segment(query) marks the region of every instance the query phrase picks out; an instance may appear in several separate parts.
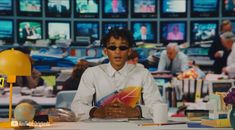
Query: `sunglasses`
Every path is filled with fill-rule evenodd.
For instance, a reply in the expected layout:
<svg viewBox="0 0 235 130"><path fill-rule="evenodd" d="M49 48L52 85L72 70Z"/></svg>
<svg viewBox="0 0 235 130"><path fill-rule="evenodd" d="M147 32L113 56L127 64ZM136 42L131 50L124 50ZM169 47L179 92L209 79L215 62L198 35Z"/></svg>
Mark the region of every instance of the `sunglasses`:
<svg viewBox="0 0 235 130"><path fill-rule="evenodd" d="M120 47L113 46L109 46L106 48L113 51L116 50L118 48L120 49L118 50L124 51L129 49L129 47L127 46L118 46Z"/></svg>

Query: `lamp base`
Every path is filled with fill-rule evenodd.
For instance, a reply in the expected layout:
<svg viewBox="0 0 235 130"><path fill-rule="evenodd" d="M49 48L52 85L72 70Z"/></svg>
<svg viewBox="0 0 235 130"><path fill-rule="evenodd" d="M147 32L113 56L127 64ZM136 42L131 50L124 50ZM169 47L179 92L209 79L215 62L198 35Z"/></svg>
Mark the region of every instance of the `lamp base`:
<svg viewBox="0 0 235 130"><path fill-rule="evenodd" d="M12 122L0 122L0 128L12 128L11 123Z"/></svg>

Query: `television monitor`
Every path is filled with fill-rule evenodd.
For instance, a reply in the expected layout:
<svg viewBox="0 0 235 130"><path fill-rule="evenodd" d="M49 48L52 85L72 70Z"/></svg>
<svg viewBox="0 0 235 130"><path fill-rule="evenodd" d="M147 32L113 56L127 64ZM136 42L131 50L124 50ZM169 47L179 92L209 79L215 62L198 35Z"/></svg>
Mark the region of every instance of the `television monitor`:
<svg viewBox="0 0 235 130"><path fill-rule="evenodd" d="M156 22L148 21L144 22L142 21L132 21L131 24L131 29L133 33L134 39L134 40L138 42L139 41L141 41L151 43L156 43L157 41L157 27Z"/></svg>
<svg viewBox="0 0 235 130"><path fill-rule="evenodd" d="M211 21L191 21L191 44L195 45L199 45L207 43L212 43L214 39L218 32L218 21L213 21L213 20Z"/></svg>
<svg viewBox="0 0 235 130"><path fill-rule="evenodd" d="M218 17L219 11L219 1L221 0L192 0L191 3L191 17Z"/></svg>
<svg viewBox="0 0 235 130"><path fill-rule="evenodd" d="M46 13L45 13L47 17L70 17L71 7L71 1L69 0L46 0L45 7Z"/></svg>
<svg viewBox="0 0 235 130"><path fill-rule="evenodd" d="M42 31L43 33L42 28L42 21L36 20L18 20L17 23L17 34L18 34L17 38L18 43L25 43L25 41L35 41L39 39L42 39Z"/></svg>
<svg viewBox="0 0 235 130"><path fill-rule="evenodd" d="M20 16L28 16L33 17L42 16L42 0L19 0L15 1L17 2L17 14Z"/></svg>
<svg viewBox="0 0 235 130"><path fill-rule="evenodd" d="M78 18L98 18L99 16L99 5L100 0L74 0L75 3L74 16Z"/></svg>
<svg viewBox="0 0 235 130"><path fill-rule="evenodd" d="M0 19L0 40L6 41L5 42L5 43L10 44L14 42L14 36L13 38L14 30L13 20L5 19Z"/></svg>
<svg viewBox="0 0 235 130"><path fill-rule="evenodd" d="M222 0L222 15L226 17L233 16L235 16L235 1L233 0Z"/></svg>
<svg viewBox="0 0 235 130"><path fill-rule="evenodd" d="M179 44L186 42L187 36L187 26L186 21L161 21L160 26L161 26L160 31L160 43L163 43L163 45L166 45L171 42L175 42Z"/></svg>
<svg viewBox="0 0 235 130"><path fill-rule="evenodd" d="M13 0L1 0L0 3L0 15L4 15L8 16L13 14Z"/></svg>
<svg viewBox="0 0 235 130"><path fill-rule="evenodd" d="M161 0L160 3L160 14L161 18L177 18L181 17L180 18L188 16L187 15L187 7L188 3L187 5L188 0Z"/></svg>
<svg viewBox="0 0 235 130"><path fill-rule="evenodd" d="M232 30L234 34L235 32L235 20L231 20L232 24Z"/></svg>
<svg viewBox="0 0 235 130"><path fill-rule="evenodd" d="M127 18L128 16L128 0L102 0L102 17L105 18Z"/></svg>
<svg viewBox="0 0 235 130"><path fill-rule="evenodd" d="M66 21L46 21L46 38L54 40L67 40L71 39L71 35L70 22Z"/></svg>
<svg viewBox="0 0 235 130"><path fill-rule="evenodd" d="M79 38L86 37L88 37L90 40L90 42L94 42L94 41L99 39L99 22L95 22L83 21L76 21L74 25L74 35L75 33L74 37L76 42L78 42Z"/></svg>
<svg viewBox="0 0 235 130"><path fill-rule="evenodd" d="M157 18L157 0L132 0L131 3L131 17L134 18Z"/></svg>
<svg viewBox="0 0 235 130"><path fill-rule="evenodd" d="M102 22L102 35L104 35L109 32L110 29L115 28L128 28L128 23L126 22L119 22L113 21L115 22L109 22L106 21Z"/></svg>

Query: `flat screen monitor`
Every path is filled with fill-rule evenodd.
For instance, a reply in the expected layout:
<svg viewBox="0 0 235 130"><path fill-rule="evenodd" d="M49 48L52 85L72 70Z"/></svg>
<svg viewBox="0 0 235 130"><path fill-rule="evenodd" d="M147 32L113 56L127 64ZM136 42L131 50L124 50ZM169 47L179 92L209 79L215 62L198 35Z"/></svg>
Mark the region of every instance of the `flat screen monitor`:
<svg viewBox="0 0 235 130"><path fill-rule="evenodd" d="M17 14L20 16L28 16L33 17L42 16L42 0L19 0L15 1L17 2Z"/></svg>
<svg viewBox="0 0 235 130"><path fill-rule="evenodd" d="M7 15L8 16L13 14L13 0L1 0L0 3L0 15Z"/></svg>
<svg viewBox="0 0 235 130"><path fill-rule="evenodd" d="M192 0L191 3L191 17L217 17L219 13L219 4L220 0Z"/></svg>
<svg viewBox="0 0 235 130"><path fill-rule="evenodd" d="M161 18L182 18L187 16L187 7L188 3L187 5L188 0L161 0L160 3L160 14Z"/></svg>
<svg viewBox="0 0 235 130"><path fill-rule="evenodd" d="M0 19L0 40L2 40L6 42L8 44L12 44L14 41L14 36L13 38L14 30L13 20L5 19Z"/></svg>
<svg viewBox="0 0 235 130"><path fill-rule="evenodd" d="M171 42L175 42L179 44L186 42L187 36L187 26L186 21L161 21L160 26L161 26L160 31L160 43L163 43L161 44L166 45Z"/></svg>
<svg viewBox="0 0 235 130"><path fill-rule="evenodd" d="M93 42L94 42L94 41L99 39L99 22L95 22L83 21L76 21L74 25L74 30L75 36L74 34L75 40L76 42L77 40L75 39L79 38L84 37L89 37L90 41Z"/></svg>
<svg viewBox="0 0 235 130"><path fill-rule="evenodd" d="M222 0L222 15L226 17L226 16L230 17L228 16L235 16L235 1L233 0Z"/></svg>
<svg viewBox="0 0 235 130"><path fill-rule="evenodd" d="M70 17L71 7L71 1L69 0L46 0L45 6L46 12L47 13L45 13L47 17Z"/></svg>
<svg viewBox="0 0 235 130"><path fill-rule="evenodd" d="M98 18L99 16L99 8L100 0L73 0L75 1L75 5L74 16L78 18Z"/></svg>
<svg viewBox="0 0 235 130"><path fill-rule="evenodd" d="M70 22L64 21L46 21L46 30L47 28L46 34L46 38L54 40L67 40L71 39L71 35Z"/></svg>
<svg viewBox="0 0 235 130"><path fill-rule="evenodd" d="M102 17L105 18L127 18L128 16L128 0L102 0Z"/></svg>
<svg viewBox="0 0 235 130"><path fill-rule="evenodd" d="M139 41L141 41L151 43L156 43L157 41L157 27L156 22L148 21L144 22L140 21L134 21L132 22L131 23L131 29L133 33L134 39L134 40L138 42Z"/></svg>
<svg viewBox="0 0 235 130"><path fill-rule="evenodd" d="M157 18L157 1L159 0L132 0L131 3L131 17L134 18Z"/></svg>
<svg viewBox="0 0 235 130"><path fill-rule="evenodd" d="M117 21L113 22L109 22L106 21L102 22L102 35L104 35L109 32L110 29L115 28L128 28L128 23L126 22L115 22Z"/></svg>
<svg viewBox="0 0 235 130"><path fill-rule="evenodd" d="M213 41L213 40L217 34L218 32L218 21L191 21L191 44L196 45L205 44L209 44L207 43L211 44Z"/></svg>
<svg viewBox="0 0 235 130"><path fill-rule="evenodd" d="M34 20L18 20L17 23L17 34L18 34L17 38L18 43L25 43L25 41L34 41L40 39L42 39L42 31L43 33L42 28L42 21Z"/></svg>

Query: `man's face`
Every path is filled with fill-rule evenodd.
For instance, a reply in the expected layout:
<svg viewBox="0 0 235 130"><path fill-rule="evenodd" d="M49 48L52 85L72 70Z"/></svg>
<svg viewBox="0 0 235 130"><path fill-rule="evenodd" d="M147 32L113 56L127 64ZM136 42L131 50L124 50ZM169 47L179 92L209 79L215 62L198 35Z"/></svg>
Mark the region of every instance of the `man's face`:
<svg viewBox="0 0 235 130"><path fill-rule="evenodd" d="M112 2L112 6L115 8L119 7L118 6L118 0L113 0Z"/></svg>
<svg viewBox="0 0 235 130"><path fill-rule="evenodd" d="M230 50L232 47L233 43L234 42L230 39L221 38L222 44L226 49Z"/></svg>
<svg viewBox="0 0 235 130"><path fill-rule="evenodd" d="M125 63L127 60L128 55L130 55L131 49L130 50L129 45L127 41L122 39L120 36L118 39L116 39L113 37L112 36L107 44L107 46L108 47L104 48L104 52L109 58L110 62L114 69L119 70L125 65ZM116 48L117 47L119 48Z"/></svg>
<svg viewBox="0 0 235 130"><path fill-rule="evenodd" d="M177 53L177 51L172 47L168 48L167 49L167 55L170 60L172 60L176 57Z"/></svg>
<svg viewBox="0 0 235 130"><path fill-rule="evenodd" d="M142 35L146 35L147 33L147 28L144 26L142 26L141 29L141 33Z"/></svg>

